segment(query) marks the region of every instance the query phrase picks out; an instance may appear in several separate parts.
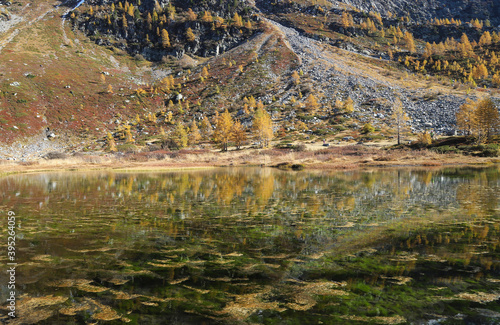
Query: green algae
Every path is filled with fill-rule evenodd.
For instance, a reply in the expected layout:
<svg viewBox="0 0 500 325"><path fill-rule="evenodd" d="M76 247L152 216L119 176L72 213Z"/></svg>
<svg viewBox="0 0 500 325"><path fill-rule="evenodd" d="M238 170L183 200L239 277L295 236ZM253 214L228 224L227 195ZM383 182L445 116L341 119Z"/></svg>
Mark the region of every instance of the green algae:
<svg viewBox="0 0 500 325"><path fill-rule="evenodd" d="M500 290L498 281L500 224L499 205L500 174L498 169L462 170L351 172L286 172L259 168L146 174L84 173L8 176L0 180L3 191L0 204L15 211L22 221L18 248L20 280L29 296L53 294L63 298L72 297L71 304L66 300L58 306L40 307L54 324L92 322L96 313L110 324L127 322L132 324L180 322L185 324L243 322L269 324L372 324L416 322L437 319L461 323L496 319L490 313L499 312L496 295Z"/></svg>

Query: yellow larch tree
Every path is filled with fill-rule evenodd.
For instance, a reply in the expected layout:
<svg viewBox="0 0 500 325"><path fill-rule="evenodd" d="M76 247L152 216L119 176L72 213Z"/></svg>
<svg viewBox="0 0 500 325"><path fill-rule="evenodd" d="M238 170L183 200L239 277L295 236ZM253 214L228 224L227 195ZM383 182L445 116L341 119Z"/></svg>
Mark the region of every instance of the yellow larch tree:
<svg viewBox="0 0 500 325"><path fill-rule="evenodd" d="M183 125L179 122L180 123L177 123L176 127L172 136L172 140L178 148L183 148L187 146L188 142L188 135Z"/></svg>
<svg viewBox="0 0 500 325"><path fill-rule="evenodd" d="M133 137L131 132L131 128L130 125L126 125L125 128L125 142L128 143L134 143L135 141Z"/></svg>
<svg viewBox="0 0 500 325"><path fill-rule="evenodd" d="M405 31L404 35L403 37L408 51L412 53L413 53L416 51L415 44L413 36L409 31Z"/></svg>
<svg viewBox="0 0 500 325"><path fill-rule="evenodd" d="M491 35L489 31L485 31L480 38L479 43L480 46L486 45L490 45L492 43L492 39Z"/></svg>
<svg viewBox="0 0 500 325"><path fill-rule="evenodd" d="M455 113L456 118L456 122L458 129L464 131L466 135L472 135L474 128L476 124L476 119L475 112L476 104L472 99L467 98L465 103L460 106L459 110Z"/></svg>
<svg viewBox="0 0 500 325"><path fill-rule="evenodd" d="M135 9L133 5L130 5L128 8L127 12L129 16L134 17L134 13Z"/></svg>
<svg viewBox="0 0 500 325"><path fill-rule="evenodd" d="M295 85L298 85L300 82L300 77L298 72L296 71L295 70L292 74L292 79Z"/></svg>
<svg viewBox="0 0 500 325"><path fill-rule="evenodd" d="M354 112L354 102L351 97L348 97L344 103L343 101L343 110L347 113L349 114Z"/></svg>
<svg viewBox="0 0 500 325"><path fill-rule="evenodd" d="M342 27L346 28L351 27L354 25L352 16L349 13L345 11L343 11L341 17L341 23Z"/></svg>
<svg viewBox="0 0 500 325"><path fill-rule="evenodd" d="M239 149L240 149L242 144L246 141L246 133L240 121L235 121L232 127L231 134L232 132L232 139L238 150Z"/></svg>
<svg viewBox="0 0 500 325"><path fill-rule="evenodd" d="M117 151L116 144L114 138L111 133L108 132L107 136L108 144L108 150L111 152L115 152Z"/></svg>
<svg viewBox="0 0 500 325"><path fill-rule="evenodd" d="M126 17L125 14L123 14L122 19L122 25L123 29L127 29L128 27L128 22Z"/></svg>
<svg viewBox="0 0 500 325"><path fill-rule="evenodd" d="M250 96L250 98L248 100L248 104L251 109L256 108L257 104L255 99L254 96Z"/></svg>
<svg viewBox="0 0 500 325"><path fill-rule="evenodd" d="M272 122L271 118L268 112L262 107L258 107L254 114L253 123L253 131L256 138L260 143L261 147L268 147L273 137L273 133Z"/></svg>
<svg viewBox="0 0 500 325"><path fill-rule="evenodd" d="M213 132L212 126L207 116L205 116L203 120L201 122L200 127L202 136L204 139L208 139L212 136L212 132Z"/></svg>
<svg viewBox="0 0 500 325"><path fill-rule="evenodd" d="M208 11L205 11L202 17L202 21L205 22L212 22L213 20L212 14Z"/></svg>
<svg viewBox="0 0 500 325"><path fill-rule="evenodd" d="M500 131L500 115L498 109L494 103L490 98L489 98L478 101L476 105L475 116L476 114L476 123L478 132L478 139L481 143L486 140L490 140L492 135Z"/></svg>
<svg viewBox="0 0 500 325"><path fill-rule="evenodd" d="M186 31L186 37L189 42L193 42L196 38L195 34L194 34L192 29L189 27Z"/></svg>
<svg viewBox="0 0 500 325"><path fill-rule="evenodd" d="M166 48L171 46L168 31L164 29L162 29L161 33L162 45L165 49Z"/></svg>
<svg viewBox="0 0 500 325"><path fill-rule="evenodd" d="M216 112L215 123L215 129L213 135L214 142L219 145L223 152L228 150L229 142L232 136L232 127L234 123L230 114L226 108L224 113L220 115Z"/></svg>
<svg viewBox="0 0 500 325"><path fill-rule="evenodd" d="M189 132L189 144L191 145L195 145L199 143L199 142L202 138L200 131L197 125L196 121L193 120Z"/></svg>
<svg viewBox="0 0 500 325"><path fill-rule="evenodd" d="M195 12L190 8L189 8L187 12L187 17L189 21L195 21L197 18L197 16Z"/></svg>
<svg viewBox="0 0 500 325"><path fill-rule="evenodd" d="M400 99L396 98L392 108L392 113L393 123L396 129L397 133L397 145L401 144L401 137L402 133L406 128L406 123L409 119L405 111L402 103Z"/></svg>
<svg viewBox="0 0 500 325"><path fill-rule="evenodd" d="M233 17L233 23L235 27L239 28L243 27L243 23L242 19L240 15L237 14L239 13L235 13Z"/></svg>
<svg viewBox="0 0 500 325"><path fill-rule="evenodd" d="M318 109L320 105L319 104L315 96L311 93L310 93L306 99L305 108L310 111L314 111Z"/></svg>

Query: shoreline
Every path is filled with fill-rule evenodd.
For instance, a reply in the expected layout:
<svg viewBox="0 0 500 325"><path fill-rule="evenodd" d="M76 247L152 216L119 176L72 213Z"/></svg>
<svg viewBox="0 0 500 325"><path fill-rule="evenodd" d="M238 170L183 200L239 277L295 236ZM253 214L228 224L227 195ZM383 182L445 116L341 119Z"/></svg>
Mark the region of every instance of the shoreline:
<svg viewBox="0 0 500 325"><path fill-rule="evenodd" d="M227 152L176 152L161 156L146 156L142 154L132 154L125 157L97 154L71 156L59 159L28 161L30 162L2 161L0 165L0 176L23 173L41 173L59 171L98 171L131 172L164 171L207 169L226 167L273 167L285 170L292 170L292 164L298 169L315 170L358 170L381 169L416 168L471 167L481 168L500 165L500 157L476 157L457 154L440 154L427 150L385 150L353 147L347 148L335 148L323 150L310 150L301 152L287 151L281 151L274 149L246 150Z"/></svg>

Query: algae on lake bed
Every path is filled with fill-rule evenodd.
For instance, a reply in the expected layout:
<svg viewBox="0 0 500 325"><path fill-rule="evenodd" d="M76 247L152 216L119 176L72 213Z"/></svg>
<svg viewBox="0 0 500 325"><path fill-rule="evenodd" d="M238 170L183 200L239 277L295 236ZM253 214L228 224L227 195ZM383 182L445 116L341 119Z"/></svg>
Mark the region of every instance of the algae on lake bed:
<svg viewBox="0 0 500 325"><path fill-rule="evenodd" d="M437 320L459 324L494 323L498 321L500 284L499 240L500 236L500 173L499 168L330 172L308 171L292 172L255 168L144 174L120 173L59 173L32 175L12 175L0 179L1 194L0 205L15 212L22 224L18 232L17 245L19 297L18 323L41 323L60 324L93 322L134 324L175 322L184 324L245 322L266 324L353 323L395 324ZM49 303L32 304L44 296ZM4 217L1 229L7 229ZM1 290L5 302L7 290ZM0 279L5 284L5 274Z"/></svg>

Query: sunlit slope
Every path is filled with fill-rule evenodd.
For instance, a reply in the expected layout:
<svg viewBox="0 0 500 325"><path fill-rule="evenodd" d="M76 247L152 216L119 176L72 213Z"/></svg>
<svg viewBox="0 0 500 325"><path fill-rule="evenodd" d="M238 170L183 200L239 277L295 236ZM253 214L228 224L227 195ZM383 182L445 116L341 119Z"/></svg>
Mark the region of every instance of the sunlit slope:
<svg viewBox="0 0 500 325"><path fill-rule="evenodd" d="M272 115L276 131L296 130L300 121L309 129L335 133L335 128L349 128L356 132L364 123L371 123L382 131L391 124L390 113L395 97L400 97L408 111L414 131L420 131L431 124L436 131L445 134L454 130L454 113L464 101L465 90L434 78L405 72L397 62L374 56L351 52L311 38L299 28L286 27L258 10L253 27L258 31L241 44L217 56L199 57L186 52L180 59L167 55L160 61L150 62L139 56L131 56L116 47L98 45L72 26L69 20L62 17L70 10L56 1L44 1L9 9L16 21L0 34L0 91L0 135L6 144L21 139L27 157L35 156L47 128L57 136L42 151L66 149L101 149L107 133L113 133L138 118L144 120L149 116L163 124L166 112L172 112L172 123L164 123L163 128L167 133L179 122L186 125L227 109L248 127L251 123L253 113L243 111L245 100L251 97L261 101ZM132 130L137 142L154 141L161 132L158 123L145 124ZM349 115L339 110L339 103L353 102L354 111ZM174 81L167 90L162 83L168 77ZM311 107L309 100L311 94L318 102ZM293 77L294 72L301 74L297 81ZM204 68L208 73L202 78Z"/></svg>

